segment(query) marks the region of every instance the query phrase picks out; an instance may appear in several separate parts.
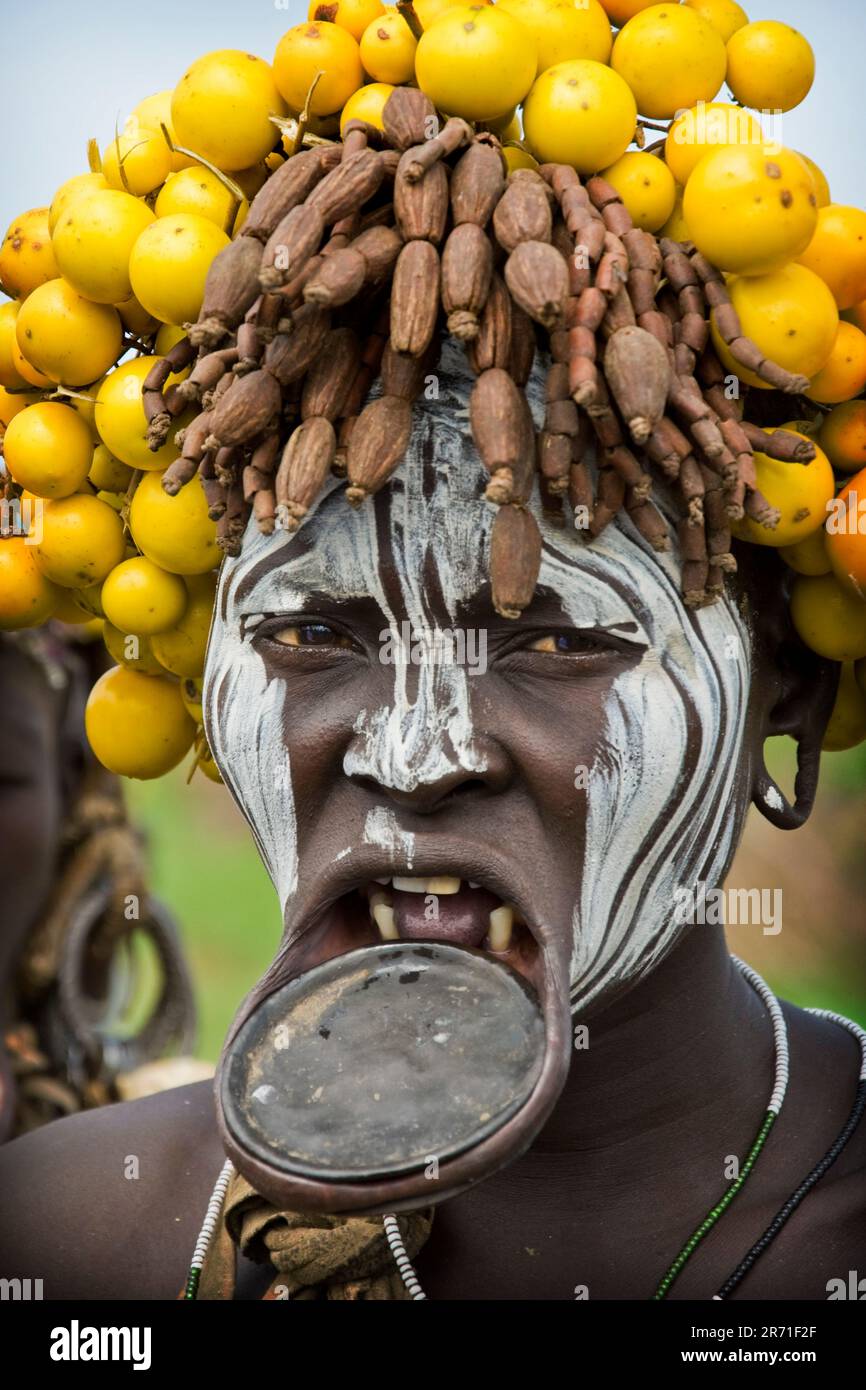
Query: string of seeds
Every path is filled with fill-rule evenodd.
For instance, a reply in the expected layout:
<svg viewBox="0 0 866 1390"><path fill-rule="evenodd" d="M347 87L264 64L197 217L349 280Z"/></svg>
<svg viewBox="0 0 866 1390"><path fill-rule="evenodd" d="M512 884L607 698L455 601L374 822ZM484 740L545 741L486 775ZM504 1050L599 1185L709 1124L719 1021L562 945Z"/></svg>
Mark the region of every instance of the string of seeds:
<svg viewBox="0 0 866 1390"><path fill-rule="evenodd" d="M146 377L143 396L151 449L158 449L190 402L201 411L176 437L182 453L164 474L163 485L171 495L199 474L223 551L236 556L251 512L263 533L297 530L331 474L346 477L347 503L360 507L386 483L402 460L410 439L413 402L436 363L444 332L462 343L475 378L469 409L473 437L488 477L485 496L497 509L491 536L490 573L494 606L503 617L516 618L532 600L541 561L541 535L528 504L537 479L544 514L560 525L582 508L589 542L622 511L655 550L669 548L668 525L652 494L675 498L684 601L694 608L716 600L735 565L730 524L744 516L773 529L780 517L756 487L755 449L794 466L814 459L814 446L783 429L767 433L743 419L743 400L729 398L727 375L709 340L710 314L734 361L778 391L795 396L808 384L767 359L743 333L721 274L691 247L635 228L617 192L600 177L583 182L570 166L551 164L507 174L497 138L454 117L440 126L428 98L414 88L397 88L383 108L384 133L359 121L348 122L342 140L292 155L268 180L253 201L241 234L213 261L199 319ZM538 348L549 354L543 427L536 431L524 390ZM192 366L184 381L167 387L170 375ZM587 465L589 443L595 443L597 468ZM366 399L378 376L382 394Z"/></svg>

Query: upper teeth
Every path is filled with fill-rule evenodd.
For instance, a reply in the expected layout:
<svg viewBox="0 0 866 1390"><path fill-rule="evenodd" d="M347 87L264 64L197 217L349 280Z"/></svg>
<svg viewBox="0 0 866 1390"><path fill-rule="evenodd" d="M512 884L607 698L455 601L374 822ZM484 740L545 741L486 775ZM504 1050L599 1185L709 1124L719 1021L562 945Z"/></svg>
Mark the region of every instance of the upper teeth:
<svg viewBox="0 0 866 1390"><path fill-rule="evenodd" d="M461 883L460 878L448 876L412 877L394 876L392 881L394 889L398 891L426 894L448 895L457 893L460 889Z"/></svg>

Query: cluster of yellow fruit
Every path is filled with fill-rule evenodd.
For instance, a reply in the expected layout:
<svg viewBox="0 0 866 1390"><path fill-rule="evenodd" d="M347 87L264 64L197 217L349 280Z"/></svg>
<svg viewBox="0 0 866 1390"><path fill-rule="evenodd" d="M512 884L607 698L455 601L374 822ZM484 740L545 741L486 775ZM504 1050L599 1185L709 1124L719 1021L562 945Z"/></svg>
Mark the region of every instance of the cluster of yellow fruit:
<svg viewBox="0 0 866 1390"><path fill-rule="evenodd" d="M815 73L812 49L796 30L775 21L751 23L736 0L652 4L645 0L503 0L465 5L452 0L401 0L395 9L374 0L326 0L279 40L272 63L240 51L218 50L196 60L174 88L143 100L101 153L91 142L90 168L60 186L49 205L16 218L0 248L0 287L11 298L0 307L0 438L5 430L5 496L31 512L28 531L0 539L0 628L22 628L54 619L99 631L117 664L96 686L87 712L88 732L97 755L112 770L135 777L161 776L195 745L197 766L219 778L201 733L200 683L220 552L197 477L171 498L161 488L162 473L179 456L174 436L151 452L140 389L149 370L198 316L209 264L242 228L250 200L299 140L331 140L354 117L381 128L383 105L396 85L417 84L443 115L455 115L496 132L509 170L563 161L585 175L600 172L616 188L638 227L695 244L725 274L744 329L766 356L809 378L814 415L791 424L819 444L813 464L791 467L757 455L758 487L783 518L774 532L743 521L739 538L776 546L798 574L791 611L801 636L815 650L845 664L827 747L846 747L866 736L866 517L857 513L858 491L866 499L866 211L833 205L824 174L810 159L780 145L756 113L788 111L807 95ZM756 387L763 384L734 364L716 332L715 349L734 375ZM825 526L837 500L864 525ZM725 81L735 100L715 101ZM645 148L652 128L665 137Z"/></svg>

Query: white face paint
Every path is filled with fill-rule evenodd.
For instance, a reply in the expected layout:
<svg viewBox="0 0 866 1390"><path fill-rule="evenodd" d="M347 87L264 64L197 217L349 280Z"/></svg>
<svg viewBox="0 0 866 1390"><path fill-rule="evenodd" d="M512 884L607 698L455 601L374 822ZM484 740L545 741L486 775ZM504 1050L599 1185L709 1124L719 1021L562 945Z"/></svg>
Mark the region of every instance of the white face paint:
<svg viewBox="0 0 866 1390"><path fill-rule="evenodd" d="M640 661L614 681L607 700L606 728L588 780L584 862L573 912L572 999L574 1009L654 968L684 928L674 920L676 887L721 878L741 822L735 792L750 674L749 634L731 599L693 614L682 605L675 558L653 552L627 520L617 521L587 548L576 533L551 526L537 510L545 546L539 583L555 593L575 627L630 625L629 637L647 647ZM446 342L439 368L440 399L419 403L408 457L389 487L388 507L350 509L336 480L296 536L261 537L251 522L240 557L224 566L208 656L204 700L209 740L220 770L249 821L285 912L298 882L297 835L291 772L283 731L285 686L269 676L250 639L262 615L303 611L306 599L317 591L338 600L372 598L382 613L382 626L399 632L401 620L435 635L430 597L458 629L462 607L487 581L487 555L493 511L481 498L484 478L470 436L466 407L469 384L460 349ZM343 772L372 779L385 791L410 792L455 771L483 772L468 671L433 658L393 666L393 691L388 703L359 713ZM383 805L367 816L362 839L385 847L410 868L413 837L400 827L400 809ZM536 369L528 394L540 423L542 376ZM391 566L379 563L386 542Z"/></svg>

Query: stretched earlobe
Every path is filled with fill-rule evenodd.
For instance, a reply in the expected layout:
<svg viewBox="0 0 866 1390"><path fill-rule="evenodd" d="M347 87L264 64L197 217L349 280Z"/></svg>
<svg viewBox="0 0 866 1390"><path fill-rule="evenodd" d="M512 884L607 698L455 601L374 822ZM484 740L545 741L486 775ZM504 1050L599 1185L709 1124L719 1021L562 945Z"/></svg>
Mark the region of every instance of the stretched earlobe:
<svg viewBox="0 0 866 1390"><path fill-rule="evenodd" d="M768 735L789 734L797 742L797 770L794 786L794 802L793 806L767 771L762 745L752 791L752 803L769 822L778 828L788 830L799 828L809 817L813 808L818 786L823 739L836 696L840 668L835 663L819 660L809 686L802 685L796 695L774 711Z"/></svg>

